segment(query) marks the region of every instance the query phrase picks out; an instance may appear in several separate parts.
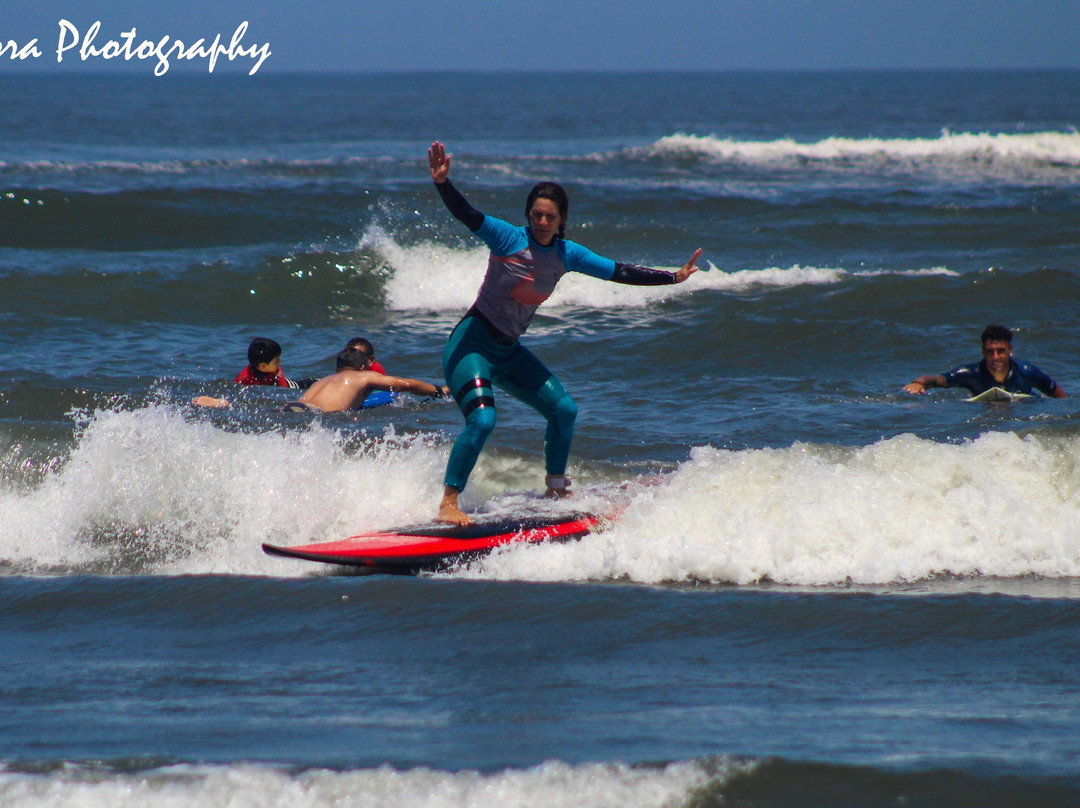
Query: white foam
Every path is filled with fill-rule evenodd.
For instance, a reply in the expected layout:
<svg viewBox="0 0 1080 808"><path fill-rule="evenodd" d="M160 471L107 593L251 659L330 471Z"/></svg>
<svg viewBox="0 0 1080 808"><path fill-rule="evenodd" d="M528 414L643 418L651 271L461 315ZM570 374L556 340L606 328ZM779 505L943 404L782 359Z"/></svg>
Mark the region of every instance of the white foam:
<svg viewBox="0 0 1080 808"><path fill-rule="evenodd" d="M365 234L362 245L375 250L392 271L387 286L388 307L395 310L455 310L463 312L473 303L487 268L489 250L482 244L472 247L455 248L430 242L408 247L402 246L377 226ZM610 283L577 273L570 273L561 280L554 293L544 305L545 311L562 306L613 307L640 308L662 300L689 294L695 289L695 283L688 283L677 286L635 287ZM679 267L664 267L672 271Z"/></svg>
<svg viewBox="0 0 1080 808"><path fill-rule="evenodd" d="M653 287L641 287L607 282L578 273L567 273L541 310L548 312L567 307L639 309L706 290L736 293L761 288L789 288L801 286L834 284L860 277L887 275L921 276L958 274L943 267L852 272L841 268L801 266L722 270L707 260L698 265L703 268L684 284ZM464 312L473 302L487 267L488 251L485 246L455 248L429 241L407 247L399 244L381 228L374 227L364 235L362 245L377 252L387 269L387 296L389 309L398 310L441 311L450 310ZM673 272L678 266L657 267Z"/></svg>
<svg viewBox="0 0 1080 808"><path fill-rule="evenodd" d="M240 765L225 767L177 766L129 775L111 775L74 768L51 776L0 773L0 802L9 808L50 808L77 805L81 808L188 808L221 808L246 804L266 808L453 808L464 805L476 808L562 808L599 808L618 805L627 808L653 808L684 803L695 791L751 766L717 759L709 762L679 762L660 767L630 767L622 764L588 763L574 766L552 761L529 769L484 773L469 770L453 773L422 768L401 771L388 767L341 772L314 770L292 775L267 767Z"/></svg>
<svg viewBox="0 0 1080 808"><path fill-rule="evenodd" d="M679 133L661 138L646 152L663 156L689 154L719 161L753 164L792 164L810 162L825 164L900 164L915 166L929 163L968 167L973 170L983 170L991 165L1072 168L1080 167L1080 131L1014 134L1004 133L955 133L945 130L936 138L857 138L833 137L811 142L802 142L787 138L768 141L745 141L711 135L701 136Z"/></svg>
<svg viewBox="0 0 1080 808"><path fill-rule="evenodd" d="M625 578L646 583L694 580L743 584L766 580L796 585L875 584L922 580L942 574L959 575L1070 577L1080 575L1080 472L1077 465L1080 437L1053 444L996 432L962 445L940 444L905 435L857 449L799 445L781 449L724 451L702 446L665 484L642 489L623 516L608 530L577 543L516 548L494 556L466 574L503 579L566 580Z"/></svg>
<svg viewBox="0 0 1080 808"><path fill-rule="evenodd" d="M699 446L676 472L645 483L617 481L581 493L580 507L600 510L616 499L630 503L609 529L578 542L514 548L494 555L460 575L494 579L570 581L622 578L647 583L690 581L745 584L766 580L795 585L879 584L930 579L939 575L1080 577L1080 438L1038 438L991 432L967 444L942 444L905 435L857 448L797 444L786 448L732 451ZM342 538L361 530L429 520L441 493L447 446L442 435L397 435L392 428L369 435L348 422L253 434L232 432L163 404L132 411L98 411L88 420L69 458L30 490L0 490L0 559L29 572L74 569L104 572L166 574L209 573L303 575L311 566L263 555L261 543L295 544ZM487 453L471 479L462 502L471 508L495 508L508 492L524 491L543 477L539 456Z"/></svg>
<svg viewBox="0 0 1080 808"><path fill-rule="evenodd" d="M117 572L300 574L302 565L286 564L262 554L261 542L293 544L344 537L367 526L427 519L438 500L445 457L428 436L397 436L391 427L350 447L347 437L314 421L306 431L249 434L226 431L205 420L189 419L173 407L157 405L134 411L98 411L89 418L69 459L32 491L0 491L0 520L6 526L0 538L0 558L30 570L93 566Z"/></svg>
<svg viewBox="0 0 1080 808"><path fill-rule="evenodd" d="M440 310L454 309L464 312L473 302L486 270L488 250L482 243L470 248L455 248L432 242L425 242L409 247L401 246L379 226L373 226L364 235L360 246L374 250L390 270L386 288L388 307L392 310Z"/></svg>

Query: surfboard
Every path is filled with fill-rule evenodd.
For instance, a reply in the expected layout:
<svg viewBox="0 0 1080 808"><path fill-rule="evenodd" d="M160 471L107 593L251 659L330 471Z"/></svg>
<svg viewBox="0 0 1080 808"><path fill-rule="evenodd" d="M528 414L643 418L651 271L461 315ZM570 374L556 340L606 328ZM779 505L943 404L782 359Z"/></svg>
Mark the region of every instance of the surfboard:
<svg viewBox="0 0 1080 808"><path fill-rule="evenodd" d="M610 518L586 512L526 513L511 515L502 514L474 516L475 523L465 526L429 523L362 533L340 540L297 546L262 545L264 552L271 555L356 567L371 572L406 574L446 569L475 559L505 545L578 539L605 526Z"/></svg>
<svg viewBox="0 0 1080 808"><path fill-rule="evenodd" d="M1022 393L1011 393L999 387L992 387L984 392L966 399L969 402L1007 402L1031 398L1031 395Z"/></svg>

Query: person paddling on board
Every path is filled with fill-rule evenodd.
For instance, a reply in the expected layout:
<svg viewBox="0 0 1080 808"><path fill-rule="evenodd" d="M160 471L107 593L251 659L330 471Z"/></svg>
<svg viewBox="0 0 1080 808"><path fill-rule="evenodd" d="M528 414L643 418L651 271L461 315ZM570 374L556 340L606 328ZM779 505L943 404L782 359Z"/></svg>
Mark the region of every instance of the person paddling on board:
<svg viewBox="0 0 1080 808"><path fill-rule="evenodd" d="M282 408L287 411L306 409L324 412L335 412L359 408L370 393L375 390L412 393L423 396L445 398L450 395L447 388L410 378L389 376L370 370L372 358L360 348L351 348L339 352L336 361L337 372L316 381L297 402L290 402Z"/></svg>
<svg viewBox="0 0 1080 808"><path fill-rule="evenodd" d="M1055 381L1032 363L1012 359L1012 331L1005 326L993 324L986 327L981 336L983 360L965 365L943 374L929 374L921 376L903 387L909 394L924 394L930 387L964 387L974 395L979 395L994 387L999 387L1010 393L1030 394L1034 388L1051 397L1066 398L1066 393Z"/></svg>
<svg viewBox="0 0 1080 808"><path fill-rule="evenodd" d="M540 412L548 422L545 438L546 495L565 496L569 493L566 471L578 407L559 381L519 340L529 325L539 305L548 298L563 275L571 270L620 283L645 286L682 283L698 270L696 263L703 250L697 249L677 272L619 263L600 256L564 237L569 202L564 188L553 182L539 182L529 194L525 206L526 226L517 226L474 209L449 180L451 160L442 143L435 141L428 152L430 174L441 197L450 212L491 249L487 271L475 302L450 334L442 356L445 379L466 421L450 452L437 521L468 525L473 520L458 507L458 498L496 421L494 384Z"/></svg>

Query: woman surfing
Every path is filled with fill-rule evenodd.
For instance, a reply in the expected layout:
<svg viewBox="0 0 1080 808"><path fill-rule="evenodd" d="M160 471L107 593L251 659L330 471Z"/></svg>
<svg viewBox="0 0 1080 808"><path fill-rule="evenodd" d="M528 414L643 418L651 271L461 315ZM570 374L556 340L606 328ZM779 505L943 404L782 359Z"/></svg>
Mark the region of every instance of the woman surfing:
<svg viewBox="0 0 1080 808"><path fill-rule="evenodd" d="M621 263L600 256L564 236L569 204L565 190L553 181L536 184L525 201L525 226L517 226L474 209L449 180L451 160L442 143L435 141L428 152L430 174L441 197L450 212L491 249L487 271L475 302L448 337L443 356L444 378L466 421L450 452L437 521L467 525L473 520L458 507L458 498L496 421L494 384L535 409L548 420L545 438L546 495L556 497L567 496L569 483L565 475L578 407L556 377L520 341L540 304L548 298L563 275L573 271L624 284L647 286L682 283L699 268L695 265L703 250L697 249L684 266L675 272Z"/></svg>

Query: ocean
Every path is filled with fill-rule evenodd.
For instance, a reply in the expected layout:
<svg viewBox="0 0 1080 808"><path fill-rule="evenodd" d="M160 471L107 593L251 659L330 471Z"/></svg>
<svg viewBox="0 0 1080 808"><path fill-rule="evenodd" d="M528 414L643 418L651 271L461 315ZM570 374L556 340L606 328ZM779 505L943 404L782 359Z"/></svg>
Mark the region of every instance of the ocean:
<svg viewBox="0 0 1080 808"><path fill-rule="evenodd" d="M934 807L1062 806L1080 804L1080 191L1080 72L1003 73L187 75L0 75L0 804L21 808L52 806L305 806ZM576 542L515 548L447 573L414 577L351 574L340 568L264 555L261 543L302 544L432 517L461 417L453 403L406 397L389 407L316 416L275 411L295 392L232 386L253 336L276 338L289 377L324 376L349 337L368 336L387 372L440 383L443 341L476 295L487 251L444 209L427 176L426 149L437 138L448 145L454 182L480 210L517 222L533 182L555 178L570 192L569 237L614 260L674 270L700 246L702 270L681 286L641 288L569 275L540 311L524 341L561 379L581 408L570 466L578 508L624 508L610 528ZM474 512L543 505L542 420L504 395L497 427L461 500ZM904 383L979 359L979 334L989 322L1014 328L1016 357L1035 362L1073 397L977 405L953 388L911 397ZM193 407L199 394L230 397L226 410Z"/></svg>

